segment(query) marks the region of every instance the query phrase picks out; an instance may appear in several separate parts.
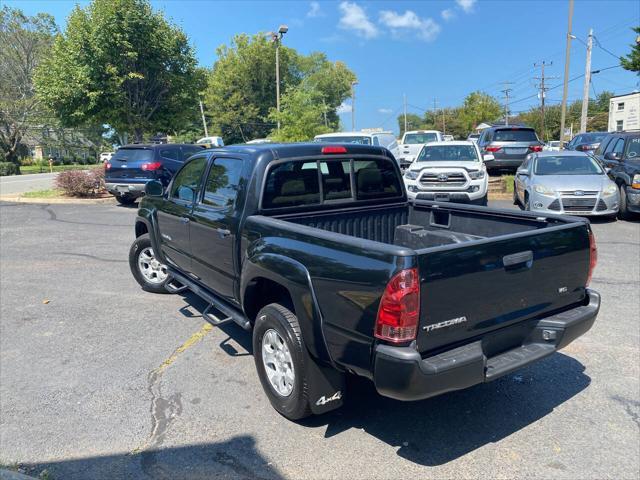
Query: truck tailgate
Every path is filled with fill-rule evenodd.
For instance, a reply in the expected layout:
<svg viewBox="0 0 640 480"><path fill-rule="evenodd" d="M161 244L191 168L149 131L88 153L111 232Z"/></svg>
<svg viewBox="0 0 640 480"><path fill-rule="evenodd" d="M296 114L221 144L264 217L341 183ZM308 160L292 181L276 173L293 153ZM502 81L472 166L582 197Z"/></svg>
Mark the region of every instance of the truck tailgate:
<svg viewBox="0 0 640 480"><path fill-rule="evenodd" d="M435 351L444 346L450 347L486 333L577 304L585 299L585 286L588 274L590 249L588 223L576 223L525 232L463 244L426 249L417 251L421 283L420 327L417 337L417 348L422 353ZM522 340L514 338L514 344ZM486 354L500 353L487 351Z"/></svg>

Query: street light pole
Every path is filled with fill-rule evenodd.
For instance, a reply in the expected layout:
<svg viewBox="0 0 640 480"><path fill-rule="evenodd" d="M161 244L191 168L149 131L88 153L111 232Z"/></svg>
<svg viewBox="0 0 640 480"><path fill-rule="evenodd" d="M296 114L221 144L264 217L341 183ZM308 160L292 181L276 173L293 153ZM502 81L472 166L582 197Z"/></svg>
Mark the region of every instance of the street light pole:
<svg viewBox="0 0 640 480"><path fill-rule="evenodd" d="M574 0L569 0L568 26L566 40L565 64L564 75L563 93L561 109L561 117L560 136L561 148L564 149L564 144L565 132L566 108L567 104L568 84L569 70L570 54L572 35L572 21L574 4Z"/></svg>
<svg viewBox="0 0 640 480"><path fill-rule="evenodd" d="M356 81L352 81L351 83L351 87L352 107L352 131L355 131L355 91L354 86L358 84L358 82Z"/></svg>
<svg viewBox="0 0 640 480"><path fill-rule="evenodd" d="M275 43L275 59L276 93L276 106L278 114L280 113L280 80L279 57L279 48L283 37L288 31L288 25L280 25L278 32L272 32L270 33L272 41ZM280 129L280 119L278 115L277 126L278 132Z"/></svg>

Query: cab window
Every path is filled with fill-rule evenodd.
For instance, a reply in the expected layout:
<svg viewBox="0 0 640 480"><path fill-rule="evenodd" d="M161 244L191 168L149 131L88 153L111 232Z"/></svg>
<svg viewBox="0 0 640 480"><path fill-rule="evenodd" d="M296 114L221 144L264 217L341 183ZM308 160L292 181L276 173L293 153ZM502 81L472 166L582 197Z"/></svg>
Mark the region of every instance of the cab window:
<svg viewBox="0 0 640 480"><path fill-rule="evenodd" d="M205 185L204 195L202 200L202 204L214 207L224 207L233 205L237 196L244 164L243 160L223 157L215 159L209 171Z"/></svg>
<svg viewBox="0 0 640 480"><path fill-rule="evenodd" d="M206 157L198 157L185 164L181 170L177 174L173 181L170 194L171 198L183 201L193 202L197 196L199 189L201 179L207 163Z"/></svg>

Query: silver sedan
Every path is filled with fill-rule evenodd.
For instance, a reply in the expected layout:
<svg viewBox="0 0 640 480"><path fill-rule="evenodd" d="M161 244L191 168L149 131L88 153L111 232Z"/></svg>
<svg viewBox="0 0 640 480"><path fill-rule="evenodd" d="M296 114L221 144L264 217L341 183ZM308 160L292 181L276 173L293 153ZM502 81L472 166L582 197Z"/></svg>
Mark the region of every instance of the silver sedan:
<svg viewBox="0 0 640 480"><path fill-rule="evenodd" d="M619 194L615 183L610 180L601 164L592 157L582 152L572 151L545 151L529 155L517 171L514 180L514 203L519 204L526 210L545 213L565 214L587 216L615 216L619 208Z"/></svg>

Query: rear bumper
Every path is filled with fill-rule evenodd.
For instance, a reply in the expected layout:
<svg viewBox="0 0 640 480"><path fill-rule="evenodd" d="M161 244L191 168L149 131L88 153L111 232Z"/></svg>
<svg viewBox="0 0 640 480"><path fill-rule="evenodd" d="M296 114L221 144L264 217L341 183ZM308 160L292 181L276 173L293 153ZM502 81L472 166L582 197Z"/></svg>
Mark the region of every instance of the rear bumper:
<svg viewBox="0 0 640 480"><path fill-rule="evenodd" d="M108 192L114 195L120 196L127 195L137 197L144 195L144 189L147 182L152 179L146 180L142 183L130 183L125 181L116 183L112 183L108 178L105 186Z"/></svg>
<svg viewBox="0 0 640 480"><path fill-rule="evenodd" d="M588 304L536 321L531 333L519 347L489 358L484 354L481 340L423 359L416 350L410 347L397 347L381 344L376 347L374 361L374 381L377 391L382 395L404 401L419 400L493 380L523 367L547 356L564 347L590 329L594 322L600 307L600 294L587 289Z"/></svg>
<svg viewBox="0 0 640 480"><path fill-rule="evenodd" d="M510 159L502 159L496 158L493 160L488 160L484 162L487 168L488 169L511 168L517 169L522 163L525 159L524 155L522 158Z"/></svg>

